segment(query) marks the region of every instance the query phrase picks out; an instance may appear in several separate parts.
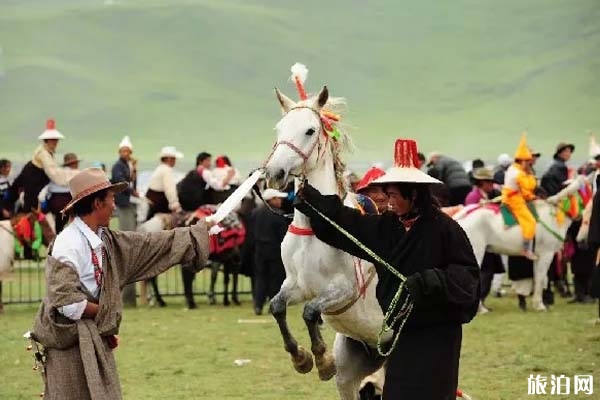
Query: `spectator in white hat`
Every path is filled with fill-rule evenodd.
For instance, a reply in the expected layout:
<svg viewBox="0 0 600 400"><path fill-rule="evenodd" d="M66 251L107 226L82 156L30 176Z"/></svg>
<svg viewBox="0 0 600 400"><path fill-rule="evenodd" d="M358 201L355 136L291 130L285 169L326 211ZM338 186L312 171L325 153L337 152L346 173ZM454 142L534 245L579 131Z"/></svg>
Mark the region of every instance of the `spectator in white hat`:
<svg viewBox="0 0 600 400"><path fill-rule="evenodd" d="M128 184L127 188L123 191L115 195L115 202L117 209L117 213L119 221L119 229L127 231L135 231L137 223L136 210L135 204L131 203L131 196L138 197L136 189L136 166L137 160L132 157L133 147L129 136L125 136L120 143L118 148L119 158L112 168L111 183L125 182Z"/></svg>
<svg viewBox="0 0 600 400"><path fill-rule="evenodd" d="M68 174L58 165L54 158L54 155L60 139L64 139L64 137L56 128L54 119L48 119L46 123L46 130L37 138L43 141L35 150L32 158L23 168L19 175L13 183L9 193L9 202L13 204L18 197L20 192L24 191L24 202L23 209L28 212L32 209L37 209L39 205L38 199L38 195L43 188L51 181L58 185L63 186L67 185Z"/></svg>
<svg viewBox="0 0 600 400"><path fill-rule="evenodd" d="M177 159L183 158L183 154L172 146L167 146L162 148L159 155L160 159L160 163L153 173L150 178L148 189L146 193L146 198L150 201L150 205L148 218L150 218L156 213L160 213L181 212L182 208L179 201L176 187L176 183L173 169Z"/></svg>

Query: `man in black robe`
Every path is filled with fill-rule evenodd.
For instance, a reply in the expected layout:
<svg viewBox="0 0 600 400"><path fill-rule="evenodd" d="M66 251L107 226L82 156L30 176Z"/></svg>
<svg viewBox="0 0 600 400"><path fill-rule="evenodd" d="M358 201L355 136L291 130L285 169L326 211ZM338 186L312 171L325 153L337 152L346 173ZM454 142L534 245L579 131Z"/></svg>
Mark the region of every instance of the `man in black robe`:
<svg viewBox="0 0 600 400"><path fill-rule="evenodd" d="M416 143L411 140L397 140L395 166L373 183L383 185L389 197L392 210L379 215L360 215L359 211L343 206L338 196L324 196L306 182L299 192L295 207L310 218L312 228L318 238L328 244L374 263L378 273L377 298L384 312L388 310L401 282L392 272L372 258L314 211L311 205L338 224L407 278L406 284L414 305L413 311L403 328L396 346L388 358L383 398L395 399L400 398L427 400L455 400L458 382L460 353L462 338L462 324L468 322L476 315L479 301L479 267L466 234L454 220L440 211L433 202L428 185L439 182L416 168Z"/></svg>

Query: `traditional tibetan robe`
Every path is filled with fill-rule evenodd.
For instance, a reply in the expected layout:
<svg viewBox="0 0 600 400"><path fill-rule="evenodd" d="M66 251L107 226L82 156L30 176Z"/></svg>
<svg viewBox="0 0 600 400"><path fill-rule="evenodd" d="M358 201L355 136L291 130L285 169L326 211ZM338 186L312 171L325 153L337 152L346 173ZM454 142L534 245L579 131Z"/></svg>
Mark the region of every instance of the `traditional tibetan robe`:
<svg viewBox="0 0 600 400"><path fill-rule="evenodd" d="M75 269L49 256L46 268L47 296L43 301L34 322L32 337L44 346L46 354L44 399L53 400L110 400L121 399L121 391L111 344L118 333L123 311L121 292L126 285L158 275L174 265L193 262L197 265L204 265L208 257L208 237L206 225L201 222L190 228L180 228L154 233L145 233L104 230L102 236L106 253L103 265L103 276L99 298L95 298L85 290ZM63 306L80 302L87 299L99 303L99 311L94 319L71 320L60 314L59 309Z"/></svg>

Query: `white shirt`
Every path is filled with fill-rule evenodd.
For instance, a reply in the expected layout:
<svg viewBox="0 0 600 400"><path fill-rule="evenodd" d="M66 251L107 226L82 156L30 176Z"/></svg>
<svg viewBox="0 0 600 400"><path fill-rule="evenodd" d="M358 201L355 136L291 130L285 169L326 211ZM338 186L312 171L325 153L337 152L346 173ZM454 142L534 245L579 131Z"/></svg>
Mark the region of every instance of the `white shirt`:
<svg viewBox="0 0 600 400"><path fill-rule="evenodd" d="M212 170L206 168L202 168L202 178L206 183L207 188L209 187L217 191L229 190L229 185L222 185L227 171L225 168L218 168L224 173L220 173L216 168L213 172Z"/></svg>
<svg viewBox="0 0 600 400"><path fill-rule="evenodd" d="M519 190L519 186L517 182L517 178L521 171L520 169L513 165L512 165L506 170L505 175L504 182L504 186L517 191Z"/></svg>
<svg viewBox="0 0 600 400"><path fill-rule="evenodd" d="M48 185L48 193L70 193L69 185L60 185L54 182L55 181L51 181ZM80 171L76 169L68 167L60 168L64 171L67 181L68 181Z"/></svg>
<svg viewBox="0 0 600 400"><path fill-rule="evenodd" d="M177 192L175 176L173 168L162 162L153 172L150 178L148 188L158 192L164 192L169 204L169 209L173 211L177 211L181 210Z"/></svg>
<svg viewBox="0 0 600 400"><path fill-rule="evenodd" d="M233 177L231 178L226 186L223 186L222 184L229 171L233 167L228 166L224 167L219 167L215 168L210 172L213 178L217 183L221 187L216 187L211 184L210 185L214 189L218 191L224 190L228 190L231 185L240 185L242 182L241 176L238 170L234 169L235 173ZM204 176L203 173L203 179L208 182Z"/></svg>
<svg viewBox="0 0 600 400"><path fill-rule="evenodd" d="M103 243L100 238L102 230L102 227L95 234L89 227L89 226L78 217L77 217L56 237L52 251L52 256L58 260L73 267L79 275L80 281L83 285L94 297L98 298L100 293L100 289L95 280L94 266L92 262L92 248L95 253L102 269L103 263L103 257L102 253ZM77 303L66 305L60 308L59 312L65 316L73 320L77 320L81 318L87 304L87 299Z"/></svg>

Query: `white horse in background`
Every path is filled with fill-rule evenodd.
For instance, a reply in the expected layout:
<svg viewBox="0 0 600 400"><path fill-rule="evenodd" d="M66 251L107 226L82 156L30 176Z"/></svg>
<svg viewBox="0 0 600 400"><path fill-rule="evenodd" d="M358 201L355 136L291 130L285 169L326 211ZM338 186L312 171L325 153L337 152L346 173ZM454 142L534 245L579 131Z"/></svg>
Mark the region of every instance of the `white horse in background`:
<svg viewBox="0 0 600 400"><path fill-rule="evenodd" d="M539 257L534 263L534 280L533 305L534 309L541 311L547 310L542 300L542 291L547 285L547 273L555 253L562 248L566 232L573 221L566 216L562 224L557 221L557 204L566 197L576 192L586 180L584 176L579 176L559 193L544 200L535 200L534 202L538 216L535 240L535 252ZM522 247L522 233L519 224L506 230L501 213L488 207L475 205L466 207L453 216L467 234L478 262L480 266L485 252L516 256L521 255Z"/></svg>
<svg viewBox="0 0 600 400"><path fill-rule="evenodd" d="M10 220L0 221L0 313L3 309L2 298L2 282L12 277L12 272L15 253L13 228Z"/></svg>
<svg viewBox="0 0 600 400"><path fill-rule="evenodd" d="M381 368L383 357L375 357L378 336L383 320L383 313L375 295L377 280L373 265L365 261L359 262L349 254L325 244L310 233L310 220L295 209L292 224L300 234L288 231L281 245L281 253L286 272L286 277L279 292L271 301L271 312L277 321L283 338L286 351L290 353L295 369L301 373L308 373L313 367L312 355L298 344L289 329L286 319L286 310L289 305L305 303L303 315L311 340L311 351L315 359L320 378L325 381L336 375L336 384L341 400L357 400L361 379ZM276 90L277 97L285 114L276 126L277 143L265 165L265 172L270 184L281 188L286 186L289 178L304 175L316 189L325 195L340 194L343 166L339 157L340 150L349 145L349 137L342 133L337 142L327 136L320 118L320 110L339 104L339 99L331 99L325 86L316 97L296 103ZM328 353L319 328L321 317L337 332L333 348L333 356ZM370 277L371 282L366 288L365 296L359 296L359 286L355 274L355 267L362 269L358 273ZM353 205L348 197L344 204Z"/></svg>

